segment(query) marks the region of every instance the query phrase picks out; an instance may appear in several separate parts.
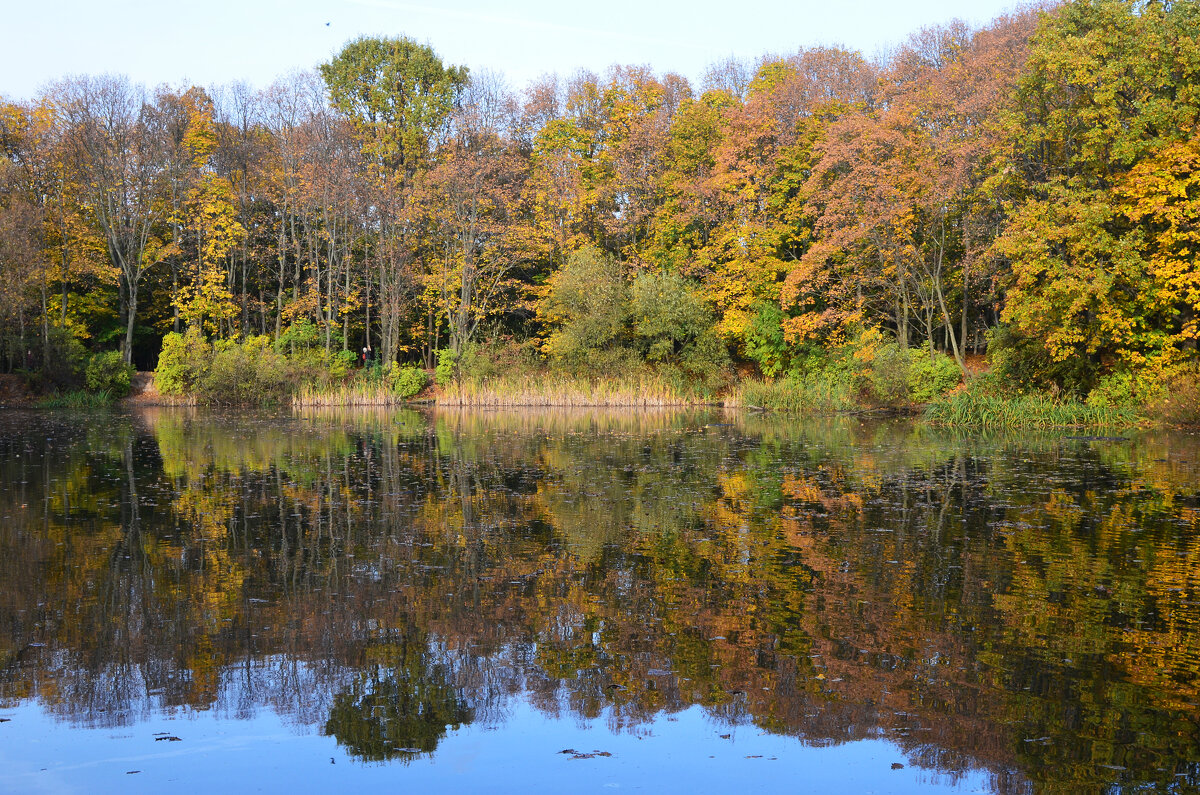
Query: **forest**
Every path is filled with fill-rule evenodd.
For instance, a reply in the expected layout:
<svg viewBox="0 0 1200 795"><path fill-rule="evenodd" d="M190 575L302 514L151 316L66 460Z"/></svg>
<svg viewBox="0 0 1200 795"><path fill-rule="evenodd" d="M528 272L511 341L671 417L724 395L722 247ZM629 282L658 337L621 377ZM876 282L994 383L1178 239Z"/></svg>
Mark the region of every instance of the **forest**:
<svg viewBox="0 0 1200 795"><path fill-rule="evenodd" d="M695 396L734 395L764 406L790 392L808 405L924 403L966 380L965 393L1033 394L1100 407L1142 406L1199 395L1200 267L1200 4L1159 0L1076 0L1021 8L976 29L959 22L919 31L881 57L829 46L712 65L699 84L637 64L542 78L516 91L500 75L443 62L432 47L400 36L359 38L310 72L288 74L261 91L244 84L146 88L114 74L65 77L30 99L0 98L0 370L23 374L40 392L127 385L132 368L157 371L162 392L259 396L336 391L368 371L397 393L414 394L434 371L440 386L537 375L547 383L632 379Z"/></svg>

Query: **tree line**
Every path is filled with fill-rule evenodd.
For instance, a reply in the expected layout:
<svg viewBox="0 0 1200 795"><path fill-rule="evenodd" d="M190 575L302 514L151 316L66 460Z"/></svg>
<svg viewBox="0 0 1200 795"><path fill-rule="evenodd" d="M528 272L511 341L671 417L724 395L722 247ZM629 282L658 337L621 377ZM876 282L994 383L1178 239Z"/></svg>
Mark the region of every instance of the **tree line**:
<svg viewBox="0 0 1200 795"><path fill-rule="evenodd" d="M959 22L922 30L882 59L834 46L713 65L699 84L637 65L542 78L515 92L498 75L444 63L432 48L401 37L360 37L312 72L289 74L261 92L244 85L148 89L112 75L66 77L28 101L0 101L0 332L5 370L37 367L73 338L94 350L119 348L125 361L151 368L165 334L195 328L221 339L305 331L328 354L369 348L383 360L435 364L439 351L524 344L539 356L596 368L616 365L604 351L626 339L643 360L726 369L731 358L771 377L836 347L862 348L877 338L965 360L987 350L1016 382L1077 393L1157 384L1195 361L1200 315L1200 9L1195 4L1154 0L1078 0L1017 10L976 29Z"/></svg>

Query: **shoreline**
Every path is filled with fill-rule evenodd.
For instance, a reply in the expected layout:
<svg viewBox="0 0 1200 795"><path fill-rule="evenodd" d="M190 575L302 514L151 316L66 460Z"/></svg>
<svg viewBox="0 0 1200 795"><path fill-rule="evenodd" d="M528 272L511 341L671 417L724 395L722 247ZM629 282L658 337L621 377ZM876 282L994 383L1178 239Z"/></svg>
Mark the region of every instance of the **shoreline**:
<svg viewBox="0 0 1200 795"><path fill-rule="evenodd" d="M745 384L769 383L744 381L722 398L686 396L660 382L595 380L553 375L536 386L516 385L503 379L425 389L416 397L410 398L374 393L367 399L342 385L322 392L309 391L303 400L296 394L273 407L293 411L311 409L384 409L429 408L470 410L541 409L675 410L720 409L795 419L813 417L910 418L934 427L989 430L1002 428L1037 430L1172 428L1188 429L1196 426L1161 421L1148 417L1145 409L1101 409L1077 402L1064 402L1042 394L977 399L962 389L927 403L891 406L844 405L836 409L828 404L806 408L750 404L740 401ZM106 404L118 408L205 408L223 410L256 407L245 403L199 402L195 395L175 396L161 394L154 386L154 373L142 371L134 375L131 394ZM102 399L94 403L44 405L51 398L34 396L19 377L9 375L0 380L0 409L95 408L105 404Z"/></svg>

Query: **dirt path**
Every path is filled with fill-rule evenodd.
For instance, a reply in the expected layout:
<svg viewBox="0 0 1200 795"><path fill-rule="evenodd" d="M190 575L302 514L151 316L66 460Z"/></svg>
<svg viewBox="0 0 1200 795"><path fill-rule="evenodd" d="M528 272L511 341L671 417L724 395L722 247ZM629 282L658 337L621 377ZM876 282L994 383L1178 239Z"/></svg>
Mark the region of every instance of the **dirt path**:
<svg viewBox="0 0 1200 795"><path fill-rule="evenodd" d="M32 405L33 396L27 388L23 377L13 374L0 374L0 407L16 407Z"/></svg>
<svg viewBox="0 0 1200 795"><path fill-rule="evenodd" d="M131 381L131 392L124 402L137 405L158 405L162 399L154 385L154 371L136 371Z"/></svg>

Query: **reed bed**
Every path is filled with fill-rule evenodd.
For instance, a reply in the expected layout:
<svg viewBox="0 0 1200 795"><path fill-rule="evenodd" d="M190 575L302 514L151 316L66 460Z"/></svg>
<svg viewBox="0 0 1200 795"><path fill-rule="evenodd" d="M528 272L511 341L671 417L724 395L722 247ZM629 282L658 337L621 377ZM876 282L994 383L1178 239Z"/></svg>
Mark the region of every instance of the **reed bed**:
<svg viewBox="0 0 1200 795"><path fill-rule="evenodd" d="M291 399L292 408L334 407L339 406L388 406L404 404L406 400L395 393L386 381L374 381L356 380L345 383L322 387L303 385Z"/></svg>
<svg viewBox="0 0 1200 795"><path fill-rule="evenodd" d="M438 406L501 408L542 406L549 407L634 407L640 408L697 405L704 401L683 392L664 380L651 376L636 378L581 378L563 374L547 374L519 378L503 377L479 381L467 381L446 386L436 398Z"/></svg>
<svg viewBox="0 0 1200 795"><path fill-rule="evenodd" d="M719 409L670 406L638 407L635 411L626 406L522 406L480 410L476 407L443 405L429 414L436 426L474 435L515 433L523 435L535 433L564 437L580 433L618 437L633 435L643 436L694 429L697 423L712 419L726 419Z"/></svg>
<svg viewBox="0 0 1200 795"><path fill-rule="evenodd" d="M741 383L725 403L727 407L758 409L797 414L832 414L857 408L848 385L834 380L785 378L773 381L748 380Z"/></svg>
<svg viewBox="0 0 1200 795"><path fill-rule="evenodd" d="M927 408L925 417L931 424L950 427L970 427L986 429L1012 428L1035 429L1084 427L1126 427L1136 425L1139 420L1135 409L1092 406L1076 401L1060 401L1044 395L1005 396L977 394L965 389L933 403Z"/></svg>

